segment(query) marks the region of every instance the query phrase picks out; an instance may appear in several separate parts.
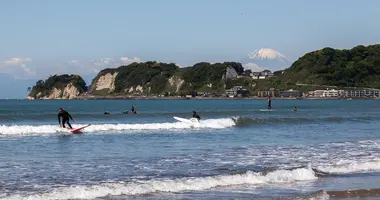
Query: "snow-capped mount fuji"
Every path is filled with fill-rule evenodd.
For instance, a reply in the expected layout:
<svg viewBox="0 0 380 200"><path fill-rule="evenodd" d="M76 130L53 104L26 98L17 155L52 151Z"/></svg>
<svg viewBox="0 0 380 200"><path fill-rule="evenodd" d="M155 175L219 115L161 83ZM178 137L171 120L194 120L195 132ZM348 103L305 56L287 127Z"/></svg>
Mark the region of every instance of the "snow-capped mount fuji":
<svg viewBox="0 0 380 200"><path fill-rule="evenodd" d="M240 62L243 64L244 69L251 69L253 72L262 71L266 69L273 71L280 70L284 69L290 66L290 62L286 57L286 56L279 52L273 49L267 48L263 48L254 51L248 54L249 55Z"/></svg>
<svg viewBox="0 0 380 200"><path fill-rule="evenodd" d="M252 59L265 60L265 59L272 60L281 60L285 61L286 59L286 57L282 54L279 52L272 49L266 48L262 48L248 54L248 58L254 60Z"/></svg>

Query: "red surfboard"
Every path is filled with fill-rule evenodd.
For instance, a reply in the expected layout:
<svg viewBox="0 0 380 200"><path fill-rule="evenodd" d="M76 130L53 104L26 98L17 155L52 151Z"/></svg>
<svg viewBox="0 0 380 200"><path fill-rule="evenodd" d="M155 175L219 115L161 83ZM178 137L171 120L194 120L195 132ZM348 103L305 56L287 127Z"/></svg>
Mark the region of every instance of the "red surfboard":
<svg viewBox="0 0 380 200"><path fill-rule="evenodd" d="M85 128L90 126L92 124L87 124L89 125L82 126L82 127L71 130L70 129L70 133L77 134L77 133L81 133L81 130Z"/></svg>

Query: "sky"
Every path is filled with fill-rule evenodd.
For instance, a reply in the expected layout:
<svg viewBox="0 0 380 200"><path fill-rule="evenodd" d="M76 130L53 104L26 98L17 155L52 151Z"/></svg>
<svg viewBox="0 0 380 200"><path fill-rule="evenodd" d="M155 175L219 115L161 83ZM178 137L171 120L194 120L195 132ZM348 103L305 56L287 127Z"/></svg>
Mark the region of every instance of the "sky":
<svg viewBox="0 0 380 200"><path fill-rule="evenodd" d="M286 56L289 60L294 61L308 52L327 47L342 49L349 49L357 45L368 45L380 43L380 28L378 20L380 16L380 1L376 0L359 1L355 0L320 0L316 1L294 0L274 0L270 1L246 0L105 0L27 0L1 0L0 5L0 98L25 98L27 94L26 88L34 85L37 80L47 78L52 74L80 74L89 85L91 80L102 68L113 68L136 61L156 60L162 62L174 62L181 66L189 66L202 61L215 62L238 61L247 57L248 53L261 48L272 48Z"/></svg>

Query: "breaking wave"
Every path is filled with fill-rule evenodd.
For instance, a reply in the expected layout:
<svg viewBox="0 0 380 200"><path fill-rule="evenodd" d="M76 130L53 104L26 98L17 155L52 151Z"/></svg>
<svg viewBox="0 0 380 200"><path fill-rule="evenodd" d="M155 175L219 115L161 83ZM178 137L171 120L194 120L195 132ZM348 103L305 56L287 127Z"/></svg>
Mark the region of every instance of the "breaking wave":
<svg viewBox="0 0 380 200"><path fill-rule="evenodd" d="M375 160L371 161L364 162L350 161L345 161L345 163L339 164L341 163L325 166L321 166L316 168L316 170L327 173L332 174L344 174L355 173L376 172L380 172L380 160Z"/></svg>
<svg viewBox="0 0 380 200"><path fill-rule="evenodd" d="M334 123L355 122L369 122L376 119L377 118L365 116L361 116L359 117L322 117L318 118L312 117L314 118L302 117L281 117L283 118L275 117L258 118L244 117L235 117L233 118L236 123L237 126L241 127L253 125L268 124L292 124L313 123Z"/></svg>
<svg viewBox="0 0 380 200"><path fill-rule="evenodd" d="M298 181L304 181L317 179L312 169L304 168L298 168L300 169L288 170L278 170L264 174L263 173L247 172L243 174L223 175L195 178L188 178L165 180L154 180L135 182L122 182L102 183L95 185L80 185L68 187L64 187L56 188L49 192L36 194L21 194L6 196L0 199L7 200L30 199L49 199L53 200L64 199L92 199L110 196L116 196L125 195L129 196L138 195L142 195L160 192L172 192L195 191L207 190L213 188L240 185L259 185L288 183Z"/></svg>
<svg viewBox="0 0 380 200"><path fill-rule="evenodd" d="M197 128L200 129L221 129L236 126L235 122L229 118L222 118L220 119L211 119L203 120L199 123L173 122L175 123L154 123L132 124L93 124L82 131L86 133L110 131L118 131L141 130L176 130ZM56 125L14 125L8 126L3 124L0 128L0 136L24 136L43 135L47 135L62 132L64 133L68 131ZM81 127L87 124L74 124L73 127Z"/></svg>

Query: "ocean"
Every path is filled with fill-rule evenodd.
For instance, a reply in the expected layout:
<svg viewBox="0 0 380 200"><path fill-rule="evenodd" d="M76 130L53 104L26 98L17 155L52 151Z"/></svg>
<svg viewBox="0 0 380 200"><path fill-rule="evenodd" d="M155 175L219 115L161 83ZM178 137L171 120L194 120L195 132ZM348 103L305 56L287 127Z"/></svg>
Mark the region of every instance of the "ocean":
<svg viewBox="0 0 380 200"><path fill-rule="evenodd" d="M316 200L335 199L378 199L380 192L380 101L372 100L272 100L272 112L259 111L266 108L266 100L43 100L39 101L17 100L0 100L0 199L135 199L250 199L269 200L312 199ZM74 128L91 123L81 134L72 134L58 126L57 111L61 107L70 112L76 122L72 124ZM173 116L190 118L194 109L202 118L200 124L194 124L176 121ZM137 110L137 114L122 114L123 111L130 109L133 104ZM297 106L297 112L293 111L293 106ZM106 110L112 114L105 115Z"/></svg>

